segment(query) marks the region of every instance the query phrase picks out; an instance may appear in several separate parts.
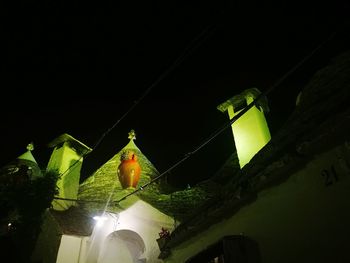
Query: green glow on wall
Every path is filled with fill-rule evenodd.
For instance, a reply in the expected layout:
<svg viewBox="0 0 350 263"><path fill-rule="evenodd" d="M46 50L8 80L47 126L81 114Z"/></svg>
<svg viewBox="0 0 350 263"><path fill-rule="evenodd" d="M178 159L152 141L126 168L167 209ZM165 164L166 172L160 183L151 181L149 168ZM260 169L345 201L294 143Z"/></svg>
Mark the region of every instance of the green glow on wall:
<svg viewBox="0 0 350 263"><path fill-rule="evenodd" d="M258 103L250 109L232 124L232 128L236 149L241 169L270 141L271 137L264 114L264 108L267 112L267 102L263 101ZM243 109L242 105L248 105L261 93L255 88L249 89L234 97L218 106L218 109L223 112L227 110L230 118L231 119Z"/></svg>
<svg viewBox="0 0 350 263"><path fill-rule="evenodd" d="M64 198L77 199L78 189L79 188L80 172L82 165L83 160L82 156L87 153L91 151L91 149L77 140L71 136L67 134L63 134L52 141L48 146L54 148L47 166L48 171L52 170L56 171L61 175L57 182L57 187L59 188L59 192L58 197ZM61 200L54 200L52 204L55 210L65 210L76 203L71 201Z"/></svg>
<svg viewBox="0 0 350 263"><path fill-rule="evenodd" d="M57 182L57 185L59 189L59 197L64 198L69 198L76 199L79 182L81 166L82 166L82 161L78 159L81 157L65 143L61 147L54 149L49 162L48 166L48 170L54 170L58 171L61 176ZM54 200L53 207L57 210L64 210L68 208L71 204L71 202L59 200ZM72 168L69 167L72 166Z"/></svg>

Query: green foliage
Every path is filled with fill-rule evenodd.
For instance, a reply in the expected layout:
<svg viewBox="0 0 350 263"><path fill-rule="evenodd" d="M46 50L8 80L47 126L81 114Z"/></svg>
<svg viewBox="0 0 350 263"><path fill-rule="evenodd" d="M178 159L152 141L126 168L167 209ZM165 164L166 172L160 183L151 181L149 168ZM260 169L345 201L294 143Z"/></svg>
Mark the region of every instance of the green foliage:
<svg viewBox="0 0 350 263"><path fill-rule="evenodd" d="M0 185L0 205L3 212L7 211L10 214L17 210L17 216L19 223L26 220L41 214L46 208L49 208L53 199L54 195L58 193L58 190L56 186L56 182L58 178L58 173L50 171L45 173L43 176L33 180L26 179L19 182L12 180ZM2 213L1 219L7 215Z"/></svg>
<svg viewBox="0 0 350 263"><path fill-rule="evenodd" d="M42 221L42 216L45 210L51 206L51 203L54 197L58 192L56 184L58 177L58 173L55 171L50 171L44 173L41 177L31 180L20 175L15 175L19 178L14 179L13 175L0 174L1 181L0 188L0 208L2 212L0 217L1 229L7 231L2 231L0 235L7 235L21 251L23 258L28 259L40 229ZM11 223L11 227L7 227L9 223Z"/></svg>

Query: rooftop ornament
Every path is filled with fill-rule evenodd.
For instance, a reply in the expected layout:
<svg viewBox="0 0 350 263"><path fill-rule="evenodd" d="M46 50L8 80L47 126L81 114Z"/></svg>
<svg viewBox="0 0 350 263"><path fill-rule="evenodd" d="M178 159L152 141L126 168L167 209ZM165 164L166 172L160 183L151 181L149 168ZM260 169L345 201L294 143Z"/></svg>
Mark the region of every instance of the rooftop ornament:
<svg viewBox="0 0 350 263"><path fill-rule="evenodd" d="M34 145L32 142L28 144L26 148L28 151L33 151L34 149Z"/></svg>
<svg viewBox="0 0 350 263"><path fill-rule="evenodd" d="M132 129L128 134L128 138L131 140L136 140L136 134L134 130Z"/></svg>

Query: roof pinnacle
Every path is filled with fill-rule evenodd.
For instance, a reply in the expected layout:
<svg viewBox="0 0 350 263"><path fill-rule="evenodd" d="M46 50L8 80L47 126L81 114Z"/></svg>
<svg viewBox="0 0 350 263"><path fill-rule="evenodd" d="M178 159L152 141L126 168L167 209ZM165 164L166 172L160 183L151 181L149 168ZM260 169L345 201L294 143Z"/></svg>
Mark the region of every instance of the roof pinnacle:
<svg viewBox="0 0 350 263"><path fill-rule="evenodd" d="M136 134L134 130L132 129L128 134L128 138L131 140L136 140Z"/></svg>
<svg viewBox="0 0 350 263"><path fill-rule="evenodd" d="M34 146L33 142L32 142L28 144L26 148L28 151L33 151L34 150Z"/></svg>

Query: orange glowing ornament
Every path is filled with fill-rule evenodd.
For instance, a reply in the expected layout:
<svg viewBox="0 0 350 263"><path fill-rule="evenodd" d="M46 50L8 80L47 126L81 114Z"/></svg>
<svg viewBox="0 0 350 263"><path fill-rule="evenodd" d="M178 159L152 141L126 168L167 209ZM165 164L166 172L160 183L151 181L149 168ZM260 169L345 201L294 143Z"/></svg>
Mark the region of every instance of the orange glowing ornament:
<svg viewBox="0 0 350 263"><path fill-rule="evenodd" d="M118 178L121 184L123 189L132 188L136 188L137 185L139 181L141 172L141 167L138 162L136 154L132 151L126 151L128 152L124 152L121 156L121 162L119 166L118 167Z"/></svg>

